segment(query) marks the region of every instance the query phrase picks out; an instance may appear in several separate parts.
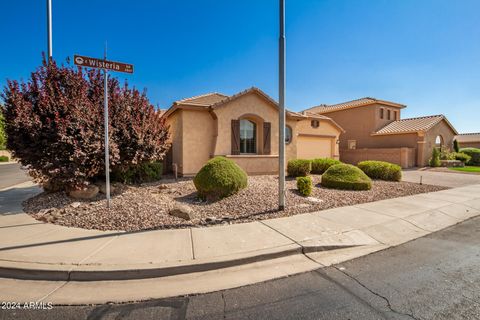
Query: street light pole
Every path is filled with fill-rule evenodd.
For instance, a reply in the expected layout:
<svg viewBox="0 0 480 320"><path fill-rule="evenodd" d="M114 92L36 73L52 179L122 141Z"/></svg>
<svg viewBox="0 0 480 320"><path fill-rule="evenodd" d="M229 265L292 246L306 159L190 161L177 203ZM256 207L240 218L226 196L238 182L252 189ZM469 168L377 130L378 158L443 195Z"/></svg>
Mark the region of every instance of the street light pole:
<svg viewBox="0 0 480 320"><path fill-rule="evenodd" d="M279 188L278 192L279 200L278 210L285 210L285 88L286 84L285 79L285 0L279 0L280 11L280 16L279 55L279 169Z"/></svg>
<svg viewBox="0 0 480 320"><path fill-rule="evenodd" d="M52 0L47 0L47 41L48 55L47 60L49 63L52 59Z"/></svg>

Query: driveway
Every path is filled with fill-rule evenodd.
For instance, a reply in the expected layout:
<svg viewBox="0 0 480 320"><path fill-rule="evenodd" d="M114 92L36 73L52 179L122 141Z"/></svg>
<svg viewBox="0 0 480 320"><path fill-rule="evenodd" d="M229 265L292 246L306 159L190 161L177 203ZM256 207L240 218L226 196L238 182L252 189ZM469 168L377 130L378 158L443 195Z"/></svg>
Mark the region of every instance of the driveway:
<svg viewBox="0 0 480 320"><path fill-rule="evenodd" d="M439 185L439 186L452 187L452 188L475 184L480 184L480 175L450 172L441 172L416 169L403 170L403 181L419 183L421 178L424 184Z"/></svg>

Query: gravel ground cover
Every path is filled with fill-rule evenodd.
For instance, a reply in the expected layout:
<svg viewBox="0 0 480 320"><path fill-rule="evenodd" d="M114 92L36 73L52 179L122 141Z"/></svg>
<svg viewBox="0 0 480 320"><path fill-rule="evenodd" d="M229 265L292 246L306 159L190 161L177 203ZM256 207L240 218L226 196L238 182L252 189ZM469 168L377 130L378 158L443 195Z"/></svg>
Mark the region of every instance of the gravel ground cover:
<svg viewBox="0 0 480 320"><path fill-rule="evenodd" d="M249 177L248 187L237 194L213 203L201 202L196 195L196 190L191 179L181 179L177 182L171 179L163 179L157 183L146 184L139 186L117 185L112 197L111 208L107 209L103 193L91 200L78 200L72 199L62 192L41 194L24 201L24 210L37 219L61 225L88 229L133 231L149 229L178 228L193 226L206 226L222 223L235 223L287 216L338 207L447 189L444 187L403 182L374 181L372 189L367 191L344 191L324 188L319 184L322 176L312 175L314 186L311 197L306 198L301 196L296 189L296 180L288 179L286 183L287 192L286 197L287 207L285 211L277 211L277 195L278 177L265 175ZM186 220L169 215L169 210L180 204L185 205L194 210L194 219Z"/></svg>

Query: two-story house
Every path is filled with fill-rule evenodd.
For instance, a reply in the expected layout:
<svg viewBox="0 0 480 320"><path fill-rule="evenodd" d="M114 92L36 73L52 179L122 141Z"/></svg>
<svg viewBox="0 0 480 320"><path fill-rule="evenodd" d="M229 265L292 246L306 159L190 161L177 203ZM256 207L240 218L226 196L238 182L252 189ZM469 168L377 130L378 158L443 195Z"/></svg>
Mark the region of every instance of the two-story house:
<svg viewBox="0 0 480 320"><path fill-rule="evenodd" d="M364 160L380 160L395 163L405 168L427 165L434 147L444 146L452 149L453 140L457 132L444 115L437 115L414 118L402 119L401 112L405 105L393 102L368 97L332 105L319 105L303 111L304 115L312 114L328 116L341 126L346 131L340 135L339 149L340 153L340 158L343 162L355 164Z"/></svg>

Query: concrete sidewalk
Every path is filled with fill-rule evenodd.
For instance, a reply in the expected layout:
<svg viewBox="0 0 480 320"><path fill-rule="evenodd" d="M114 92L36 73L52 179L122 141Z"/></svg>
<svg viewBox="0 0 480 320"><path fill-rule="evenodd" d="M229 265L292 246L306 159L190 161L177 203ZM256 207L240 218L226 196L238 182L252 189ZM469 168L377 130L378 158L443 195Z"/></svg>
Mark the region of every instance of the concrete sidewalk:
<svg viewBox="0 0 480 320"><path fill-rule="evenodd" d="M30 298L40 300L48 297L57 303L101 303L105 301L126 301L204 292L238 286L305 271L340 262L403 243L455 224L480 214L480 185L472 185L438 192L386 200L288 217L249 223L201 228L136 232L105 232L63 227L39 222L18 211L18 201L34 192L39 192L31 185L25 184L9 190L0 191L3 212L0 216L0 277L7 278L0 281L0 287L14 287L6 298L18 298L28 290L22 292L22 287L40 286L39 290L31 293ZM108 290L93 294L86 291L103 284ZM7 213L3 208L14 208ZM107 292L111 293L114 298L108 298ZM6 193L11 192L9 197L1 195ZM15 198L14 194L22 195Z"/></svg>

